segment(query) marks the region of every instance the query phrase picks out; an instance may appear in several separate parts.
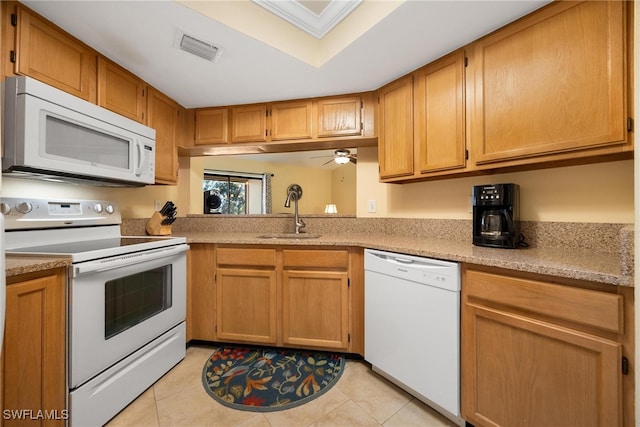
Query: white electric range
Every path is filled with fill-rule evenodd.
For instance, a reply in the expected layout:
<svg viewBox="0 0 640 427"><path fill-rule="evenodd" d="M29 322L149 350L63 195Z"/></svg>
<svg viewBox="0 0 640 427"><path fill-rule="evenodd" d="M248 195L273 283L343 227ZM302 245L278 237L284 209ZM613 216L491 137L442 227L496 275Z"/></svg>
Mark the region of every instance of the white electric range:
<svg viewBox="0 0 640 427"><path fill-rule="evenodd" d="M72 264L68 271L67 308L68 381L70 426L103 425L182 359L185 355L186 283L186 254L189 248L185 238L124 236L120 234L121 215L117 204L107 201L91 200L6 198L0 199L0 209L6 220L5 245L6 253L28 256L70 256Z"/></svg>

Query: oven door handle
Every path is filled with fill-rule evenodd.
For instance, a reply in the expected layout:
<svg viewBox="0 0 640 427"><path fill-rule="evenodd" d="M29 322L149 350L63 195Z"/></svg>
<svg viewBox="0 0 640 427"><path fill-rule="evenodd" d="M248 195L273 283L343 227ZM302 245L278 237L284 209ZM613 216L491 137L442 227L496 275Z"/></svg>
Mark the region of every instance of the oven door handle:
<svg viewBox="0 0 640 427"><path fill-rule="evenodd" d="M134 253L93 261L81 263L73 267L73 278L86 274L101 272L123 267L170 257L180 254L189 250L189 246L185 244L152 250Z"/></svg>

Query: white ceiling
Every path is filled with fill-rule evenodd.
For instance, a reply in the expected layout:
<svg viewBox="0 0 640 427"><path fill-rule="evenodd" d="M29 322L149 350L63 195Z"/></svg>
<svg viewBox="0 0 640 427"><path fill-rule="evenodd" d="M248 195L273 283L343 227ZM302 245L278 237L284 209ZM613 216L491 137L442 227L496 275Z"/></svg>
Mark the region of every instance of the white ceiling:
<svg viewBox="0 0 640 427"><path fill-rule="evenodd" d="M187 108L251 103L330 95L373 90L545 4L547 0L525 1L474 1L366 0L325 37L301 48L295 44L312 37L249 0L183 1L27 1L23 3L168 95ZM175 48L176 33L180 31L224 48L223 54L215 64ZM215 19L204 14L214 14Z"/></svg>

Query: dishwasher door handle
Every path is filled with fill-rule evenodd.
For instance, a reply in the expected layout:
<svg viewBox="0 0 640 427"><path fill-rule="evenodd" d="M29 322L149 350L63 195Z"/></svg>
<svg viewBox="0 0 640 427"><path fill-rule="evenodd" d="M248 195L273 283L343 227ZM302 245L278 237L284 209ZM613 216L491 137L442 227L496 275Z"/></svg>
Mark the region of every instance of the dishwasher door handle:
<svg viewBox="0 0 640 427"><path fill-rule="evenodd" d="M404 264L413 264L415 261L411 259L395 257L392 259L399 263Z"/></svg>
<svg viewBox="0 0 640 427"><path fill-rule="evenodd" d="M385 261L395 261L399 263L406 264L413 264L415 261L412 259L406 258L402 258L394 256L387 255L376 253L372 253L370 254Z"/></svg>

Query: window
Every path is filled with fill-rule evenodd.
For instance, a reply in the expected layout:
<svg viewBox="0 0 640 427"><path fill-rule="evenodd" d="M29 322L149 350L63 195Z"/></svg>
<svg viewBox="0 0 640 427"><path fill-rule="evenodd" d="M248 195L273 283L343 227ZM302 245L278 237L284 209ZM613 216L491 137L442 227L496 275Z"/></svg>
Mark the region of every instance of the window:
<svg viewBox="0 0 640 427"><path fill-rule="evenodd" d="M204 214L229 214L234 215L271 213L270 192L270 174L243 173L224 171L205 170L203 182L204 202Z"/></svg>

